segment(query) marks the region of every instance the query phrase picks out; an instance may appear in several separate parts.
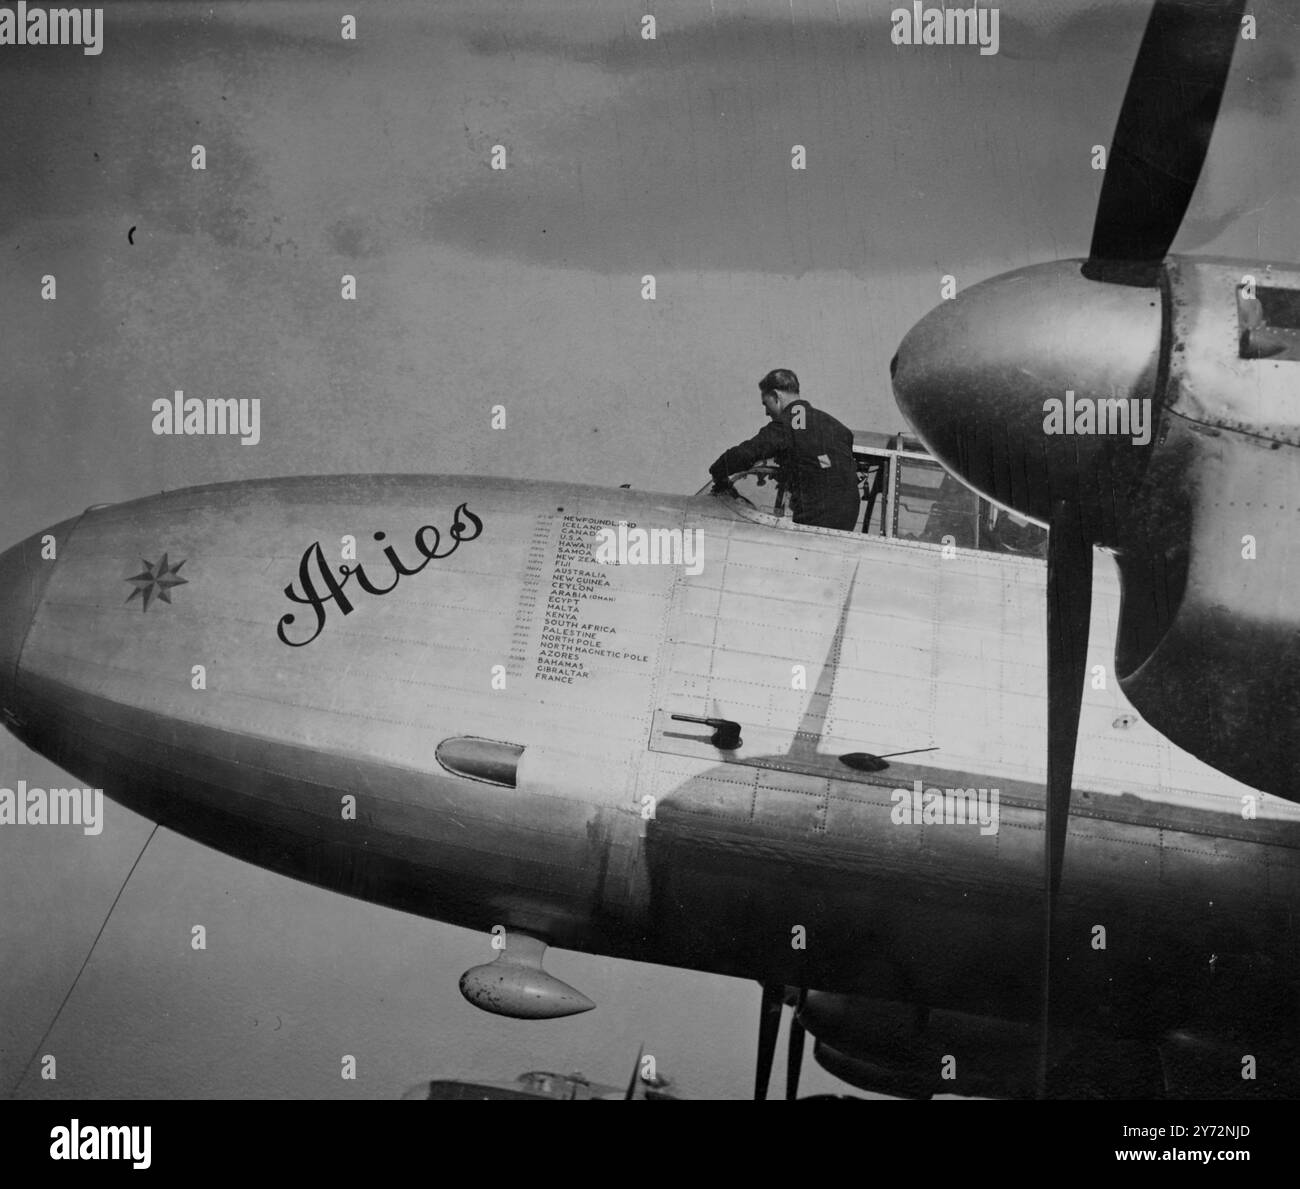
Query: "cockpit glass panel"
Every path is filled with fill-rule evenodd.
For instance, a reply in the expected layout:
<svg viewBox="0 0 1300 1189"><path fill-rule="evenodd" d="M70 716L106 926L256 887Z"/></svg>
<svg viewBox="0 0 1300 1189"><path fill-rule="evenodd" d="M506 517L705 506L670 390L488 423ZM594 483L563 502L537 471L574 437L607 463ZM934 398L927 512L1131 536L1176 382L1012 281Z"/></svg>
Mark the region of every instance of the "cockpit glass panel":
<svg viewBox="0 0 1300 1189"><path fill-rule="evenodd" d="M885 535L887 530L886 511L888 502L887 487L890 465L890 455L855 452L860 498L860 512L856 527L857 531L873 535Z"/></svg>
<svg viewBox="0 0 1300 1189"><path fill-rule="evenodd" d="M784 489L780 481L779 467L773 463L757 465L743 474L734 477L733 485L739 494L750 501L758 511L771 515L788 517L790 513Z"/></svg>
<svg viewBox="0 0 1300 1189"><path fill-rule="evenodd" d="M907 457L888 450L876 451L859 446L854 450L861 504L854 532L1027 557L1046 557L1047 530L1033 522L992 504L948 474L930 457ZM772 459L732 478L736 493L760 512L792 523L787 490L782 486L780 466ZM891 480L895 473L893 522L890 517ZM711 489L708 484L698 494L703 495Z"/></svg>
<svg viewBox="0 0 1300 1189"><path fill-rule="evenodd" d="M979 497L971 490L949 475L935 462L902 458L899 462L899 478L897 496L897 537L966 548L977 548L979 536Z"/></svg>
<svg viewBox="0 0 1300 1189"><path fill-rule="evenodd" d="M981 526L979 548L991 552L1009 553L1021 556L1045 558L1047 546L1047 530L1031 521L981 500Z"/></svg>

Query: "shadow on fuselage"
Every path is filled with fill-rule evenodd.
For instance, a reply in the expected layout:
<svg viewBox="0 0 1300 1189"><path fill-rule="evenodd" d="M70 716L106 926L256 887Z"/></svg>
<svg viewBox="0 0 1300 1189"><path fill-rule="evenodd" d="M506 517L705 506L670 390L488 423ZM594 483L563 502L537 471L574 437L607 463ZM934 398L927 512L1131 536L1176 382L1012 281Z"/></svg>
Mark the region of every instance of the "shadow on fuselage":
<svg viewBox="0 0 1300 1189"><path fill-rule="evenodd" d="M1044 906L1041 882L1041 824L1003 826L998 852L948 848L956 826L890 826L887 792L864 795L862 783L834 781L822 793L786 794L775 813L764 807L752 765L722 764L660 798L645 833L652 959L778 984L1017 1021L1035 1021L1040 1009ZM1061 948L1055 964L1053 1008L1064 1025L1129 1039L1149 1039L1174 1029L1257 1035L1293 1032L1297 1016L1290 968L1269 949L1267 925L1204 912L1184 888L1166 889L1162 903L1136 899L1124 882L1106 878L1107 854L1084 844L1082 825L1073 857L1068 852L1060 904ZM903 848L893 843L907 830L930 830L934 844L914 833ZM1106 941L1099 949L1097 923L1106 924ZM1272 949L1288 950L1284 938L1273 937ZM1156 833L1144 825L1133 836Z"/></svg>

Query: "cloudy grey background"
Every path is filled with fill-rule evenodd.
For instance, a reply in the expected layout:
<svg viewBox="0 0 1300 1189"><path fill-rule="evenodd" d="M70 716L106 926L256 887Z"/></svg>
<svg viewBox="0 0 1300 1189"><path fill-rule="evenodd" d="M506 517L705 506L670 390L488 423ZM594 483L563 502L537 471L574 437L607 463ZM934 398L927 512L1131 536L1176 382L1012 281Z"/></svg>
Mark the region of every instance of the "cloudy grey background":
<svg viewBox="0 0 1300 1189"><path fill-rule="evenodd" d="M905 330L937 301L944 273L965 285L1020 264L1085 253L1101 174L1089 168L1093 144L1107 144L1149 5L1013 0L1000 4L1000 51L891 45L887 4L824 0L348 3L114 5L107 10L103 55L51 47L0 47L0 343L0 547L90 505L208 481L300 473L387 471L471 472L691 492L719 451L758 428L755 379L776 364L795 368L812 400L858 428L902 428L888 388L888 361ZM599 1080L624 1081L641 1042L686 1094L721 1098L750 1091L758 988L732 980L556 952L548 965L600 1004L587 1016L542 1024L482 1016L455 991L460 972L491 955L485 938L292 883L160 831L143 857L42 1052L58 1057L57 1082L25 1069L152 826L110 802L101 838L53 827L0 829L0 1088L24 1096L393 1096L427 1076L511 1077L524 1068L580 1069ZM1259 39L1241 44L1206 171L1175 250L1289 260L1300 228L1293 12L1256 0ZM193 396L262 398L262 442L152 436L150 403L178 388ZM7 735L0 737L0 785L71 783ZM806 1089L839 1087L807 1059ZM339 1078L341 1052L358 1056L358 1081ZM341 274L357 276L359 301L339 300ZM340 40L342 14L357 16L358 41ZM193 924L207 926L208 951L188 948ZM657 16L657 41L639 37L644 12ZM509 429L488 428L496 403L507 405ZM39 300L45 273L57 276L57 301ZM790 169L791 145L806 146L808 170ZM657 301L641 301L644 273L658 277ZM191 145L207 148L207 171L190 169ZM509 153L505 173L487 166L496 143Z"/></svg>

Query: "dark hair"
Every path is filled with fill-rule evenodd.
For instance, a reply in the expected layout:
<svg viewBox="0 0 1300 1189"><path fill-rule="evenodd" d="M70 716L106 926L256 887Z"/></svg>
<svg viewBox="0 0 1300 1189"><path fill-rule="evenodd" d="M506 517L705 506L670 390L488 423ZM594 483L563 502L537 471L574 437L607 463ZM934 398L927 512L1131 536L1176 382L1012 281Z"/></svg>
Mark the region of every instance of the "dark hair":
<svg viewBox="0 0 1300 1189"><path fill-rule="evenodd" d="M797 376L790 370L777 368L771 371L759 381L760 393L766 393L776 391L798 395L800 390Z"/></svg>

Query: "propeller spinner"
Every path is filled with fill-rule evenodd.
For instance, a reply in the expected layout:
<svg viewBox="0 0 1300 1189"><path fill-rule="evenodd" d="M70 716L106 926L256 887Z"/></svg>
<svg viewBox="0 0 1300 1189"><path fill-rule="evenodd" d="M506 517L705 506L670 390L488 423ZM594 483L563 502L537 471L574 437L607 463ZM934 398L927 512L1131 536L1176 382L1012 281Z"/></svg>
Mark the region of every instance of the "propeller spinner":
<svg viewBox="0 0 1300 1189"><path fill-rule="evenodd" d="M1045 851L1046 916L1039 1094L1046 1093L1055 925L1086 661L1094 544L1140 552L1158 510L1143 482L1159 440L1159 419L1168 367L1169 319L1161 286L1164 259L1184 216L1203 165L1236 43L1245 0L1157 0L1150 16L1116 126L1087 260L1067 260L1019 270L977 285L932 312L907 334L890 368L898 405L923 442L948 468L989 498L1049 524L1047 603L1048 739Z"/></svg>

